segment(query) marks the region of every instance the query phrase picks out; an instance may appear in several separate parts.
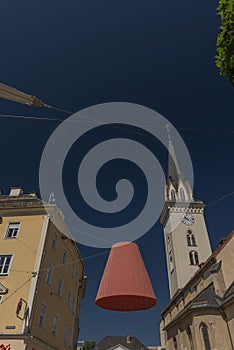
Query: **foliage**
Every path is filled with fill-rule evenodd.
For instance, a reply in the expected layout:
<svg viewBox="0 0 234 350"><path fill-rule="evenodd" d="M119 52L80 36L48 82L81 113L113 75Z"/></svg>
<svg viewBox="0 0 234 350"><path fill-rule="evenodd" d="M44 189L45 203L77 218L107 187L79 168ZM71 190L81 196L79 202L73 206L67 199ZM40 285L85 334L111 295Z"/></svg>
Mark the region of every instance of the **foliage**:
<svg viewBox="0 0 234 350"><path fill-rule="evenodd" d="M96 342L94 341L86 341L83 346L83 350L91 350L95 348L96 346Z"/></svg>
<svg viewBox="0 0 234 350"><path fill-rule="evenodd" d="M226 77L231 83L234 88L234 0L219 0L219 5L217 9L221 18L221 28L220 26L221 31L217 39L217 51L218 53L216 57L216 64L220 71L220 74Z"/></svg>

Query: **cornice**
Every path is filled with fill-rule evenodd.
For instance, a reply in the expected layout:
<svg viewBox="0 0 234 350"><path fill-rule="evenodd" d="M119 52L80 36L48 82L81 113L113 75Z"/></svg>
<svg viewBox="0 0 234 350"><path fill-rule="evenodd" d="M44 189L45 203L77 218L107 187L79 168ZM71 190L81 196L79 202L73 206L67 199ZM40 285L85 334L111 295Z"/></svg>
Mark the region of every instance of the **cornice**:
<svg viewBox="0 0 234 350"><path fill-rule="evenodd" d="M221 313L219 311L219 307L217 306L208 306L204 303L200 303L196 305L201 305L199 307L199 309L193 308L193 304L194 305L196 304L191 303L186 309L181 311L178 315L165 326L163 330L167 330L180 321L187 316L192 313L195 316L204 315L204 312L210 310L216 310L217 313Z"/></svg>
<svg viewBox="0 0 234 350"><path fill-rule="evenodd" d="M48 210L52 213L55 211L55 205L49 205L40 200L36 199L25 198L15 199L9 199L9 197L5 198L0 198L0 218L1 216L5 217L10 216L24 215L22 216L31 215L42 215L46 214Z"/></svg>
<svg viewBox="0 0 234 350"><path fill-rule="evenodd" d="M203 213L204 211L205 205L203 202L199 201L195 201L190 203L186 202L182 202L166 201L163 208L160 218L160 223L164 226L169 216L169 214L174 213L181 213L185 212L192 213Z"/></svg>

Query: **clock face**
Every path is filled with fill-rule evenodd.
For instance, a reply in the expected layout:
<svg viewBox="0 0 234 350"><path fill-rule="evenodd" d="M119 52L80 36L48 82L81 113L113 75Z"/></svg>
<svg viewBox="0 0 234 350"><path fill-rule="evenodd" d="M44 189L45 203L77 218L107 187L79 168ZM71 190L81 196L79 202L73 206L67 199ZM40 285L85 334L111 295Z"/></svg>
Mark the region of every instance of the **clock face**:
<svg viewBox="0 0 234 350"><path fill-rule="evenodd" d="M187 213L183 214L181 219L182 223L188 226L192 226L190 225L194 224L195 220L193 216L191 214Z"/></svg>

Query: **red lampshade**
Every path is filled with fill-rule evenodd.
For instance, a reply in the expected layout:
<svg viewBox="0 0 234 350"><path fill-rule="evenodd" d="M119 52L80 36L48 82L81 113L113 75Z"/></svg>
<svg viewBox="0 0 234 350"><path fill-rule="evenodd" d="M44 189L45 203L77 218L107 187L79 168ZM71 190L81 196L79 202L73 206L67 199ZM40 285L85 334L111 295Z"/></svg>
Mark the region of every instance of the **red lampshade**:
<svg viewBox="0 0 234 350"><path fill-rule="evenodd" d="M139 249L136 243L129 242L122 242L113 245L106 265L95 301L96 305L105 309L117 311L134 311L148 309L156 305L157 301L147 272Z"/></svg>

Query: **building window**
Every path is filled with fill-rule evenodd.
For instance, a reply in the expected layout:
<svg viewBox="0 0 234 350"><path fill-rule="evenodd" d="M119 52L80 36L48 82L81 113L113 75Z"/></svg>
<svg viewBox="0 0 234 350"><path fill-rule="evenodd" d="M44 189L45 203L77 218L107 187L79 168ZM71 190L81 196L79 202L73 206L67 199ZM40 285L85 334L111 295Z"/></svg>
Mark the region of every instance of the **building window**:
<svg viewBox="0 0 234 350"><path fill-rule="evenodd" d="M191 246L191 238L190 234L187 234L187 245L190 246Z"/></svg>
<svg viewBox="0 0 234 350"><path fill-rule="evenodd" d="M76 302L75 298L73 298L72 305L72 311L74 315L76 312Z"/></svg>
<svg viewBox="0 0 234 350"><path fill-rule="evenodd" d="M178 349L176 337L174 335L173 340L173 342L174 350L177 350Z"/></svg>
<svg viewBox="0 0 234 350"><path fill-rule="evenodd" d="M173 190L171 190L171 199L172 201L176 201L175 191Z"/></svg>
<svg viewBox="0 0 234 350"><path fill-rule="evenodd" d="M192 242L192 246L196 246L196 242L194 234L192 234L191 237Z"/></svg>
<svg viewBox="0 0 234 350"><path fill-rule="evenodd" d="M18 235L20 224L19 222L15 222L13 223L9 223L5 237L6 238L16 238Z"/></svg>
<svg viewBox="0 0 234 350"><path fill-rule="evenodd" d="M193 252L190 252L189 255L190 265L194 265Z"/></svg>
<svg viewBox="0 0 234 350"><path fill-rule="evenodd" d="M39 316L38 324L40 327L44 327L45 323L46 313L46 306L43 302L41 305Z"/></svg>
<svg viewBox="0 0 234 350"><path fill-rule="evenodd" d="M58 236L55 234L54 234L52 242L52 247L55 251L57 248Z"/></svg>
<svg viewBox="0 0 234 350"><path fill-rule="evenodd" d="M173 260L172 253L170 250L169 254L169 258L170 272L172 273L174 269L174 265Z"/></svg>
<svg viewBox="0 0 234 350"><path fill-rule="evenodd" d="M0 277L1 275L5 276L3 275L8 275L11 261L12 257L12 255L0 255Z"/></svg>
<svg viewBox="0 0 234 350"><path fill-rule="evenodd" d="M68 345L71 346L72 344L73 335L72 328L69 329L68 340Z"/></svg>
<svg viewBox="0 0 234 350"><path fill-rule="evenodd" d="M49 265L47 269L46 281L50 286L52 282L53 272L53 266L51 265Z"/></svg>
<svg viewBox="0 0 234 350"><path fill-rule="evenodd" d="M193 342L192 335L190 327L188 327L187 332L188 337L190 346L190 350L194 350Z"/></svg>
<svg viewBox="0 0 234 350"><path fill-rule="evenodd" d="M68 330L68 325L66 322L64 329L63 339L63 343L66 344L67 340Z"/></svg>
<svg viewBox="0 0 234 350"><path fill-rule="evenodd" d="M58 287L58 296L61 297L62 297L63 289L63 287L64 283L62 279L60 277Z"/></svg>
<svg viewBox="0 0 234 350"><path fill-rule="evenodd" d="M196 240L194 235L192 231L190 230L188 230L187 233L187 242L188 246L196 246Z"/></svg>
<svg viewBox="0 0 234 350"><path fill-rule="evenodd" d="M67 260L67 253L68 252L64 251L63 256L63 264L65 264Z"/></svg>
<svg viewBox="0 0 234 350"><path fill-rule="evenodd" d="M199 265L199 261L198 254L196 251L190 251L189 255L190 265Z"/></svg>
<svg viewBox="0 0 234 350"><path fill-rule="evenodd" d="M199 261L198 254L197 252L194 252L194 257L196 266L197 265L199 265Z"/></svg>
<svg viewBox="0 0 234 350"><path fill-rule="evenodd" d="M72 280L74 278L75 268L74 264L72 264L71 269L71 274Z"/></svg>
<svg viewBox="0 0 234 350"><path fill-rule="evenodd" d="M58 332L58 317L59 316L55 315L53 317L52 331L52 335L57 336Z"/></svg>
<svg viewBox="0 0 234 350"><path fill-rule="evenodd" d="M202 323L201 329L204 346L204 349L207 350L211 350L211 347L209 337L208 329L207 325L203 324Z"/></svg>
<svg viewBox="0 0 234 350"><path fill-rule="evenodd" d="M75 284L78 285L79 281L79 274L76 272Z"/></svg>
<svg viewBox="0 0 234 350"><path fill-rule="evenodd" d="M71 304L71 292L69 291L68 295L67 304L67 305L70 310Z"/></svg>
<svg viewBox="0 0 234 350"><path fill-rule="evenodd" d="M185 201L185 196L184 189L182 188L180 188L180 197L181 201L185 202L183 201Z"/></svg>

